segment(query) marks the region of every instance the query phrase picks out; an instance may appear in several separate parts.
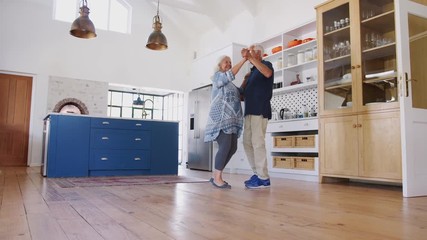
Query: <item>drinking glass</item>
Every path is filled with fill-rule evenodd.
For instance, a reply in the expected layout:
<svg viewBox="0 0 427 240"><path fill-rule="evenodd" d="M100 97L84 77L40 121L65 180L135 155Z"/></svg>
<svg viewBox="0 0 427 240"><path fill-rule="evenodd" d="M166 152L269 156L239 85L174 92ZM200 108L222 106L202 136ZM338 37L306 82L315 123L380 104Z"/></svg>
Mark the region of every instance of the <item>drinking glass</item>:
<svg viewBox="0 0 427 240"><path fill-rule="evenodd" d="M369 33L365 33L365 50L370 48L371 41L370 40L370 34Z"/></svg>

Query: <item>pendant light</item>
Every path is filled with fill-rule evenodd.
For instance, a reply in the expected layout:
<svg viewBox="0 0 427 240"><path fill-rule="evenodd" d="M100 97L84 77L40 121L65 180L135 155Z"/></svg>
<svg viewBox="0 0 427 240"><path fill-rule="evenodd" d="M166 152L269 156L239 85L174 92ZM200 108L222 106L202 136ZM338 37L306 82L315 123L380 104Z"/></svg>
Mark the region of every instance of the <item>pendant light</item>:
<svg viewBox="0 0 427 240"><path fill-rule="evenodd" d="M159 14L159 0L158 1L157 10L157 14L153 19L153 28L154 30L150 35L147 42L146 47L152 50L164 50L168 48L167 40L165 36L161 31L162 25Z"/></svg>
<svg viewBox="0 0 427 240"><path fill-rule="evenodd" d="M89 18L89 9L87 6L87 2L86 0L82 0L82 5L80 8L80 16L72 23L70 33L73 36L86 39L95 38L96 36L94 24L92 22Z"/></svg>
<svg viewBox="0 0 427 240"><path fill-rule="evenodd" d="M138 93L138 95L137 99L133 101L133 105L140 106L144 105L145 103L146 102L142 100L140 96L140 93Z"/></svg>

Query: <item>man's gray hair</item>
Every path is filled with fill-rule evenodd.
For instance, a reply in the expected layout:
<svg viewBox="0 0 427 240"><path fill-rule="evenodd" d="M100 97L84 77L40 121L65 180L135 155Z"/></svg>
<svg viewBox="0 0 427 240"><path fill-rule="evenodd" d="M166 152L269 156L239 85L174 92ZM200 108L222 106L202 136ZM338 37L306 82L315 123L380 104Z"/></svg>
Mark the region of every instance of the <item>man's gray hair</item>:
<svg viewBox="0 0 427 240"><path fill-rule="evenodd" d="M254 47L254 50L260 50L261 52L261 57L264 53L264 49L262 45L258 43L257 43L250 45Z"/></svg>

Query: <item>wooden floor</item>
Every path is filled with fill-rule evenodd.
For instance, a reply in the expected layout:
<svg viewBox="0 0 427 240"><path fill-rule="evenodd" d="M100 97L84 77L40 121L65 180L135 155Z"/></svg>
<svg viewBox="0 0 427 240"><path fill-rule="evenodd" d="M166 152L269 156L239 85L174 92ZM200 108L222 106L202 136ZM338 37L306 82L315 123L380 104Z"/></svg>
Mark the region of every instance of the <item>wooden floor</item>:
<svg viewBox="0 0 427 240"><path fill-rule="evenodd" d="M262 240L279 239L317 240L352 239L364 240L375 239L394 239L423 240L427 239L427 198L403 198L400 187L357 184L321 184L309 182L272 178L272 186L268 189L249 190L244 188L243 181L249 176L233 174L225 174L225 179L233 186L231 190L216 189L208 183L182 183L176 184L73 188L59 188L52 179L40 177L39 168L0 168L0 240L21 239L46 240L79 239L97 240L102 239L151 239L155 240L170 239L188 240L211 239L258 239ZM189 175L208 179L211 173L181 169L179 175Z"/></svg>

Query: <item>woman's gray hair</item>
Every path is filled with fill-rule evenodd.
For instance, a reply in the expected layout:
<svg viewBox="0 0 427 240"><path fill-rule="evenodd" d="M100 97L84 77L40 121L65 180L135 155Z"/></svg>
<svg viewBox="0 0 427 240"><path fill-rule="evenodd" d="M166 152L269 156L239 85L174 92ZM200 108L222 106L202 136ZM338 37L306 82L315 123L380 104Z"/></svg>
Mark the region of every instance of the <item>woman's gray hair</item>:
<svg viewBox="0 0 427 240"><path fill-rule="evenodd" d="M217 64L216 64L214 69L214 73L218 72L220 69L220 65L222 61L226 58L230 58L231 59L229 56L225 55L221 55L217 60Z"/></svg>

